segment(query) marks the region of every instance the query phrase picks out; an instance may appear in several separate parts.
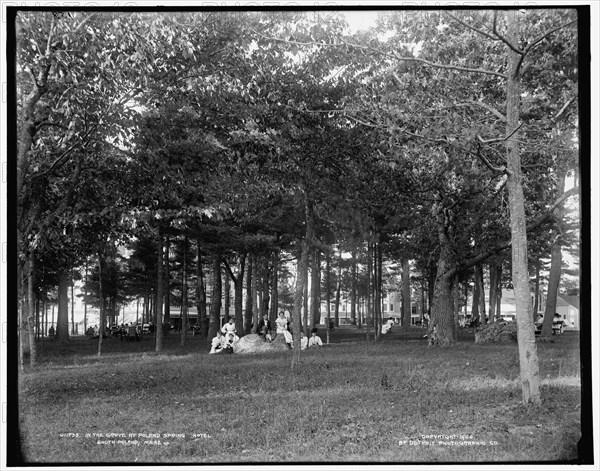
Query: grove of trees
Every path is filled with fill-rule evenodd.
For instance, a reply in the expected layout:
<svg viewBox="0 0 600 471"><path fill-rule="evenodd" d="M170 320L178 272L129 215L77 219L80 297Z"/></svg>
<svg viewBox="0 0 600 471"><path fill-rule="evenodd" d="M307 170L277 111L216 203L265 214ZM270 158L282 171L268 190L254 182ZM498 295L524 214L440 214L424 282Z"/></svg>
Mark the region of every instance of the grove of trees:
<svg viewBox="0 0 600 471"><path fill-rule="evenodd" d="M14 26L16 206L20 356L35 365L40 300L57 300L57 338L68 341L68 291L74 279L85 279L86 301L100 309L99 355L103 330L121 304L138 299L143 317L168 326L171 305L198 307L201 335L212 337L218 328L222 302L233 302L237 331L248 334L263 313L274 319L281 308L290 309L294 333L320 322L320 300L327 301L327 317L337 322L341 290L351 302L353 321L367 323L367 339L379 337L387 265L397 266L403 297L403 324L409 323L411 287L426 295L431 316L427 338L432 347L452 347L456 339L459 298L471 282L482 297L484 273L489 282L491 299L498 299L503 287L515 290L523 402L540 403L540 384L530 291L543 260L551 259L548 300L556 299L563 247L578 246L578 219L564 209L564 203L579 192L578 9L442 10L403 10L383 12L373 27L354 32L341 12L313 11L45 11L8 9ZM498 313L493 301L487 314L475 302L481 323L497 321ZM156 352L163 349L163 328L156 329ZM295 336L294 362L300 357L299 336Z"/></svg>

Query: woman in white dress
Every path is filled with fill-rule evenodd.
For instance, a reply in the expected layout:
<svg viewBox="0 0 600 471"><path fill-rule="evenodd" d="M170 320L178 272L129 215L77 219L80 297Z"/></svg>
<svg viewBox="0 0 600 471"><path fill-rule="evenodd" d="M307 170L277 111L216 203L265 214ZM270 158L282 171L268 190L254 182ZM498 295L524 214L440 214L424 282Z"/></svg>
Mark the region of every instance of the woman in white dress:
<svg viewBox="0 0 600 471"><path fill-rule="evenodd" d="M280 312L276 321L275 320L276 328L276 335L283 334L286 343L291 344L292 342L292 336L288 329L288 323L285 317L283 312Z"/></svg>

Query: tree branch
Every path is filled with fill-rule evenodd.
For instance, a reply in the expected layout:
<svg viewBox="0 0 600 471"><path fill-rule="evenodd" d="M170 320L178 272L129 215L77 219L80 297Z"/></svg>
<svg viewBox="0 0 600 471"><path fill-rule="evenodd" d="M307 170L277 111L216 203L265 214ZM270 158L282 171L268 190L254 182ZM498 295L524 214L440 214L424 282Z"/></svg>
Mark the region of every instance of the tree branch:
<svg viewBox="0 0 600 471"><path fill-rule="evenodd" d="M456 70L471 73L476 73L501 77L507 80L508 76L499 72L485 69L479 69L435 63L427 60L411 57L400 56L377 49L370 46L366 46L348 42L342 42L338 44L332 44L310 41L312 42L303 42L267 36L252 30L256 34L264 38L291 44L303 45L304 46L315 45L327 47L341 47L346 46L368 51L400 61L415 62L421 63L431 67L452 70Z"/></svg>
<svg viewBox="0 0 600 471"><path fill-rule="evenodd" d="M572 98L566 102L556 115L556 116L550 119L554 122L556 122L558 119L565 111L576 99L576 97L574 97Z"/></svg>
<svg viewBox="0 0 600 471"><path fill-rule="evenodd" d="M574 23L578 20L574 20L570 22L552 29L542 34L535 39L534 38L533 42L526 47L523 52L526 54L532 50L535 46L547 37L553 33L559 30L569 26Z"/></svg>
<svg viewBox="0 0 600 471"><path fill-rule="evenodd" d="M506 164L502 167L497 167L493 165L488 161L486 157L482 155L480 151L480 147L478 151L476 154L479 159L491 170L494 172L501 173L508 173L508 170Z"/></svg>
<svg viewBox="0 0 600 471"><path fill-rule="evenodd" d="M477 136L479 140L482 144L487 144L506 141L507 140L513 135L522 127L523 123L521 123L507 136L503 138L499 138L493 139L484 140L480 135Z"/></svg>
<svg viewBox="0 0 600 471"><path fill-rule="evenodd" d="M448 12L446 12L446 15L449 16L464 26L470 29L475 32L480 34L491 40L496 41L500 40L500 38L492 35L484 31L478 29L470 25L464 21L459 18Z"/></svg>
<svg viewBox="0 0 600 471"><path fill-rule="evenodd" d="M494 11L493 33L512 50L523 57L526 53L526 51L523 51L514 45L503 36L497 29L497 11Z"/></svg>
<svg viewBox="0 0 600 471"><path fill-rule="evenodd" d="M553 211L567 199L575 194L579 191L579 187L574 187L561 195L546 211L544 214L539 217L533 222L528 225L526 229L528 233L537 230L540 226L553 217ZM451 271L454 273L462 272L498 253L510 247L512 242L508 240L497 245L489 250L470 259L464 262Z"/></svg>
<svg viewBox="0 0 600 471"><path fill-rule="evenodd" d="M474 101L468 103L471 104L479 106L489 111L497 117L503 122L506 122L506 117L499 111L495 108L490 105L484 103L480 101Z"/></svg>

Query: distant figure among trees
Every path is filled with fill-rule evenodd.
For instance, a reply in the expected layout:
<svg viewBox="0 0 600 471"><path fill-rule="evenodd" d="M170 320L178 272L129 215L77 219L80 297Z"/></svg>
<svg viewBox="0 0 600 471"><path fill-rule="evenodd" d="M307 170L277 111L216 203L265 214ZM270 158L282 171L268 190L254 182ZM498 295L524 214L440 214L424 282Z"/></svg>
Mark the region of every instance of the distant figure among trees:
<svg viewBox="0 0 600 471"><path fill-rule="evenodd" d="M271 334L272 327L271 329L271 324L268 318L268 315L265 314L261 320L259 322L258 327L258 331L259 335L264 336L264 339L270 343L272 339Z"/></svg>
<svg viewBox="0 0 600 471"><path fill-rule="evenodd" d="M233 317L229 319L229 321L222 326L221 331L224 334L231 332L235 334L236 333L235 322L234 318Z"/></svg>
<svg viewBox="0 0 600 471"><path fill-rule="evenodd" d="M391 318L389 318L387 322L382 326L382 330L381 332L382 334L386 334L390 332L394 323L393 319Z"/></svg>
<svg viewBox="0 0 600 471"><path fill-rule="evenodd" d="M317 331L318 330L314 329L311 332L311 336L309 340L308 341L308 346L309 348L315 346L321 346L323 345L322 341L318 335L317 336Z"/></svg>
<svg viewBox="0 0 600 471"><path fill-rule="evenodd" d="M300 333L300 340L301 350L304 350L308 348L308 339L302 330Z"/></svg>
<svg viewBox="0 0 600 471"><path fill-rule="evenodd" d="M210 354L220 353L220 351L222 348L222 335L221 331L217 331L217 333L215 337L211 340L211 349L209 353Z"/></svg>
<svg viewBox="0 0 600 471"><path fill-rule="evenodd" d="M293 340L291 334L288 329L288 322L283 312L280 312L276 321L276 335L282 334L284 336L286 343L291 345Z"/></svg>

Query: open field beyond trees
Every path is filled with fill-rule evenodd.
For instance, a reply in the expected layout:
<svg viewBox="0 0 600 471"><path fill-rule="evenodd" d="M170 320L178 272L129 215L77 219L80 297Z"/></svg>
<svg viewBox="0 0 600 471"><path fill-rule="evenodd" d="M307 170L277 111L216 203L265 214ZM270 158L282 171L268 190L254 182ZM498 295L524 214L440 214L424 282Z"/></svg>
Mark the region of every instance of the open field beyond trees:
<svg viewBox="0 0 600 471"><path fill-rule="evenodd" d="M135 343L107 340L103 357L94 356L96 342L75 339L65 347L47 341L41 369L25 372L19 380L21 433L25 461L32 463L81 462L111 463L328 462L445 462L562 461L576 459L580 428L579 336L573 331L538 344L543 406L524 406L518 381L519 368L517 344L476 345L466 330L452 351L428 348L419 328L404 333L398 329L375 344L358 340L356 327L341 327L332 333L330 345L303 352L301 364L290 370L291 354L235 355L209 355L207 342L192 336L182 348L176 335L167 337L163 356L155 354L151 337ZM446 435L438 438L423 438L427 435Z"/></svg>

